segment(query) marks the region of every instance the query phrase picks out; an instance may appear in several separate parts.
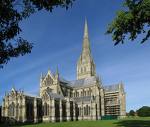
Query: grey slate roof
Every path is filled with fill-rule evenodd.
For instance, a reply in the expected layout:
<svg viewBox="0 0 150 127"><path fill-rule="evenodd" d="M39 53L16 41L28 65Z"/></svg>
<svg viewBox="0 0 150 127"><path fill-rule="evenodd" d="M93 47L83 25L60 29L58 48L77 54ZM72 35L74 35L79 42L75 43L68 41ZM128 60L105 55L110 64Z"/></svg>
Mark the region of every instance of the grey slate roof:
<svg viewBox="0 0 150 127"><path fill-rule="evenodd" d="M59 77L59 81L64 83L69 84L70 82L65 79L61 77Z"/></svg>
<svg viewBox="0 0 150 127"><path fill-rule="evenodd" d="M76 80L70 81L68 81L61 77L59 77L59 81L64 85L77 88L78 87L91 86L89 85L95 84L97 79L96 78L98 77L93 76L88 78Z"/></svg>
<svg viewBox="0 0 150 127"><path fill-rule="evenodd" d="M92 85L96 83L96 78L97 77L93 76L88 78L76 80L72 81L70 81L70 85L73 87L82 87Z"/></svg>
<svg viewBox="0 0 150 127"><path fill-rule="evenodd" d="M55 93L49 92L47 92L49 96L57 99L63 99L65 98L61 95Z"/></svg>
<svg viewBox="0 0 150 127"><path fill-rule="evenodd" d="M103 89L104 87L105 92L110 92L119 91L119 84L115 84L115 85L104 86Z"/></svg>
<svg viewBox="0 0 150 127"><path fill-rule="evenodd" d="M30 97L36 98L40 98L40 96L31 94L29 93L23 93L23 95Z"/></svg>

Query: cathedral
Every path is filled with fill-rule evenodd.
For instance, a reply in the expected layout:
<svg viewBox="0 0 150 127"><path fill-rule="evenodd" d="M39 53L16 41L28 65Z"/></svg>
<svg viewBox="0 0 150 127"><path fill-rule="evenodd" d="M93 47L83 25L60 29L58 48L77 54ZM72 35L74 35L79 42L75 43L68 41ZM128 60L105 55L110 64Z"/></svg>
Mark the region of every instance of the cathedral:
<svg viewBox="0 0 150 127"><path fill-rule="evenodd" d="M123 83L119 83L112 85L108 86L104 86L100 78L96 73L96 67L93 59L91 53L90 43L88 33L88 29L87 20L85 22L82 51L77 62L77 66L76 70L77 72L77 76L76 80L70 81L66 80L59 75L58 68L54 74L49 69L46 75L41 74L39 86L40 88L39 95L32 96L27 94L23 91L12 88L10 92L5 94L2 104L2 117L8 120L11 120L17 122L36 122L34 123L41 122L54 122L84 120L99 120L106 116L116 116L119 118L125 117L126 113L126 106L125 93Z"/></svg>

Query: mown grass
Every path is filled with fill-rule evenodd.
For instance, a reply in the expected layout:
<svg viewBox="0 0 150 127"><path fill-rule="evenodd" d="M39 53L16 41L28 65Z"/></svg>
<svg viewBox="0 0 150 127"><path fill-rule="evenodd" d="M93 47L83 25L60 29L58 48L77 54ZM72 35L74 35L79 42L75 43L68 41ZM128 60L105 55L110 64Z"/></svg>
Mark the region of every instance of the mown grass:
<svg viewBox="0 0 150 127"><path fill-rule="evenodd" d="M18 125L18 126L16 125L15 127L42 127L150 127L150 117L144 117L146 118L142 117L143 118L139 117L135 118L136 117L130 117L132 118L127 118L120 120L106 120L90 121L79 121L65 122L49 123L41 123L37 124L23 125ZM6 126L1 126L0 124L0 127L8 127L5 125Z"/></svg>

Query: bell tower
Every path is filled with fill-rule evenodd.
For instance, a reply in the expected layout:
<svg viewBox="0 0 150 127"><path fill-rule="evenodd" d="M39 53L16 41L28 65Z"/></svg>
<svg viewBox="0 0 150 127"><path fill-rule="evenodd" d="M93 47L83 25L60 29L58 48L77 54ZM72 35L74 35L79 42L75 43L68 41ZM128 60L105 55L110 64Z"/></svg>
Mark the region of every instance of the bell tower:
<svg viewBox="0 0 150 127"><path fill-rule="evenodd" d="M86 78L93 76L96 76L95 67L95 65L92 57L91 54L90 44L88 34L88 29L87 20L85 20L84 32L83 41L82 51L77 63L77 79L81 79Z"/></svg>

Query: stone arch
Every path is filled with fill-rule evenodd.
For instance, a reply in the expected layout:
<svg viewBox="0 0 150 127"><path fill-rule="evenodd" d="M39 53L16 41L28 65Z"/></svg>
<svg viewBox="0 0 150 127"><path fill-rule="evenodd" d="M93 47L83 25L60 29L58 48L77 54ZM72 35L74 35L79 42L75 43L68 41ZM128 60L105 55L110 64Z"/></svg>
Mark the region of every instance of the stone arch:
<svg viewBox="0 0 150 127"><path fill-rule="evenodd" d="M83 68L81 66L81 73L83 73Z"/></svg>
<svg viewBox="0 0 150 127"><path fill-rule="evenodd" d="M84 92L84 96L86 96L86 89Z"/></svg>
<svg viewBox="0 0 150 127"><path fill-rule="evenodd" d="M43 106L43 110L44 114L42 115L47 116L48 115L48 111L49 105L45 102Z"/></svg>
<svg viewBox="0 0 150 127"><path fill-rule="evenodd" d="M84 72L86 72L86 67L84 67Z"/></svg>
<svg viewBox="0 0 150 127"><path fill-rule="evenodd" d="M16 116L18 120L19 117L19 102L16 106Z"/></svg>
<svg viewBox="0 0 150 127"><path fill-rule="evenodd" d="M8 108L8 112L9 116L14 117L15 115L15 105L13 101L9 106Z"/></svg>
<svg viewBox="0 0 150 127"><path fill-rule="evenodd" d="M89 115L88 113L89 117L91 113L90 106L88 106L89 108L88 107L88 111Z"/></svg>

